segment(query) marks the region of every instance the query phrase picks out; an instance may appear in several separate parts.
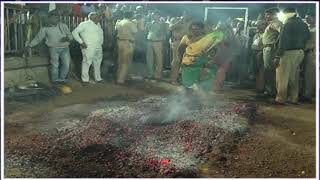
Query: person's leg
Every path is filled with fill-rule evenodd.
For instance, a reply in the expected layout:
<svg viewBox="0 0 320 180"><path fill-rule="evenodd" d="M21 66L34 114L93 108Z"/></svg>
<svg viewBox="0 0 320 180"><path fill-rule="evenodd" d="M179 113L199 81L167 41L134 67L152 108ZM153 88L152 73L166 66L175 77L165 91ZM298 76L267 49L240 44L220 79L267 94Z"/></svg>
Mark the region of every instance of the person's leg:
<svg viewBox="0 0 320 180"><path fill-rule="evenodd" d="M216 74L216 77L214 81L214 87L215 91L220 91L222 89L223 83L226 77L226 74L230 66L230 62L228 61L226 62L222 63L224 64L219 65L218 70Z"/></svg>
<svg viewBox="0 0 320 180"><path fill-rule="evenodd" d="M238 80L239 84L243 84L243 82L245 82L248 76L248 70L247 55L246 53L247 49L243 47L243 49L241 51L239 58L239 62L238 67L239 65L238 74Z"/></svg>
<svg viewBox="0 0 320 180"><path fill-rule="evenodd" d="M250 65L249 63L250 68L249 72L250 78L255 77L256 77L256 76L258 72L257 58L257 54L260 52L255 51L251 51L250 56L250 63L249 61Z"/></svg>
<svg viewBox="0 0 320 180"><path fill-rule="evenodd" d="M161 42L157 42L153 44L153 48L155 53L155 77L156 79L160 79L162 78L163 64L163 43Z"/></svg>
<svg viewBox="0 0 320 180"><path fill-rule="evenodd" d="M98 48L100 49L95 49L95 54L93 60L94 75L95 81L100 81L102 80L101 75L101 65L103 57L102 48Z"/></svg>
<svg viewBox="0 0 320 180"><path fill-rule="evenodd" d="M305 88L304 93L303 93L305 98L311 99L315 94L316 75L316 59L315 52L311 51L305 54L305 60L306 60L304 76L305 80L304 86Z"/></svg>
<svg viewBox="0 0 320 180"><path fill-rule="evenodd" d="M299 91L299 76L300 78L299 70L300 64L301 64L303 60L304 54L303 50L291 50L289 56L290 54L290 65L291 71L290 69L291 74L289 76L289 82L288 101L292 103L298 103Z"/></svg>
<svg viewBox="0 0 320 180"><path fill-rule="evenodd" d="M172 53L172 57L171 70L171 80L172 82L176 82L178 78L180 66L181 65L181 61L178 56L178 48L179 42L173 42L172 45L171 49Z"/></svg>
<svg viewBox="0 0 320 180"><path fill-rule="evenodd" d="M256 88L257 92L262 93L264 90L264 79L265 81L264 73L264 69L263 56L262 52L258 52L255 56L255 57L254 61L257 61L255 62L256 68L255 67L256 71Z"/></svg>
<svg viewBox="0 0 320 180"><path fill-rule="evenodd" d="M82 49L83 60L82 63L82 68L81 72L82 70L81 78L83 82L89 82L89 70L92 63L92 60L95 52L94 49L93 49L85 48L87 49Z"/></svg>
<svg viewBox="0 0 320 180"><path fill-rule="evenodd" d="M50 69L51 81L53 82L57 82L59 79L59 49L57 48L49 48L50 58Z"/></svg>
<svg viewBox="0 0 320 180"><path fill-rule="evenodd" d="M132 66L134 53L135 45L135 44L131 42L130 44L129 42L128 49L128 60L127 67L125 73L125 79L128 79L128 72L131 66Z"/></svg>
<svg viewBox="0 0 320 180"><path fill-rule="evenodd" d="M272 95L275 93L275 75L274 58L274 50L270 47L265 47L263 50L263 57L265 72L265 88L268 93Z"/></svg>
<svg viewBox="0 0 320 180"><path fill-rule="evenodd" d="M153 78L154 76L154 55L153 42L147 42L147 50L146 59L147 69L148 73L147 74L148 78Z"/></svg>
<svg viewBox="0 0 320 180"><path fill-rule="evenodd" d="M118 60L117 75L116 80L117 78L117 83L124 83L121 79L120 75L123 68L124 54L125 50L124 50L125 48L123 44L123 41L117 41L117 43L118 49L117 47L118 53Z"/></svg>
<svg viewBox="0 0 320 180"><path fill-rule="evenodd" d="M60 53L61 61L60 78L61 80L65 81L68 73L69 71L70 62L71 60L69 48L63 48L61 54Z"/></svg>
<svg viewBox="0 0 320 180"><path fill-rule="evenodd" d="M118 83L124 83L126 79L127 76L130 63L131 60L132 62L133 54L133 47L130 42L124 41L120 43L120 47L123 48L122 53L121 65L121 69L119 71Z"/></svg>
<svg viewBox="0 0 320 180"><path fill-rule="evenodd" d="M291 70L290 65L290 61L293 60L289 58L291 58L290 53L287 52L289 51L285 51L283 56L281 56L279 66L276 70L276 83L277 91L276 102L283 103L285 103L287 99L287 93L288 87L289 77L291 73L290 70Z"/></svg>

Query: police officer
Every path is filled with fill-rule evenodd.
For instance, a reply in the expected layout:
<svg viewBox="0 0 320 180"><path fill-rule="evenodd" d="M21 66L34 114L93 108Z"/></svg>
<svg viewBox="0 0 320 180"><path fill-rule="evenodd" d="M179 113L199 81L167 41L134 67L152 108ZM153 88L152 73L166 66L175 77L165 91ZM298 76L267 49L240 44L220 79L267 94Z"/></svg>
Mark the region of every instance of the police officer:
<svg viewBox="0 0 320 180"><path fill-rule="evenodd" d="M277 8L270 8L272 9L267 9L265 12L265 18L268 23L268 24L262 37L263 49L263 56L265 72L265 88L266 92L265 93L266 97L270 96L274 96L276 94L275 81L275 71L274 58L276 54L277 45L280 31L281 31L282 26L282 22L277 18L277 13L279 13L279 9Z"/></svg>

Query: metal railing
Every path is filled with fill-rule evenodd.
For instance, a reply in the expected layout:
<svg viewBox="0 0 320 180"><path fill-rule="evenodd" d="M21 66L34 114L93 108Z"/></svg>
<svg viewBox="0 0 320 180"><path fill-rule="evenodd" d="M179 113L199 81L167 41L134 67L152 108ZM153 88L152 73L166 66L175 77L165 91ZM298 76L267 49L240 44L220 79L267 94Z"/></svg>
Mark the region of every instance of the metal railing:
<svg viewBox="0 0 320 180"><path fill-rule="evenodd" d="M26 9L11 7L4 7L4 46L5 54L11 53L13 54L17 53L21 53L24 49L27 38L27 28L28 28L27 24L31 17L30 10ZM76 28L79 24L87 19L87 17L67 16L60 16L60 21L64 23L69 27L70 31ZM112 20L102 19L100 23L103 30L106 36L106 31L110 31L111 35L113 34L113 30L114 24ZM39 24L40 29L47 19L45 16L40 16L38 24ZM33 32L31 39L39 32ZM106 26L110 26L110 21L112 28Z"/></svg>
<svg viewBox="0 0 320 180"><path fill-rule="evenodd" d="M27 19L27 13L22 9L10 7L11 8L5 8L4 11L4 19L5 17L4 26L4 40L5 52L7 53L11 53L20 51L24 46L25 39L25 35L24 31Z"/></svg>

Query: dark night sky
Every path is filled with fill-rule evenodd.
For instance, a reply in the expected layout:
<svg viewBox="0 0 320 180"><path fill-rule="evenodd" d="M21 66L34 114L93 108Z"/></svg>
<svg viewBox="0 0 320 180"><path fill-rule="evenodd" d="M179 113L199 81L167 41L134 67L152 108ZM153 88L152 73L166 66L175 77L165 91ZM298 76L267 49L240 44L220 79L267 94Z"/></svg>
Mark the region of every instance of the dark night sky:
<svg viewBox="0 0 320 180"><path fill-rule="evenodd" d="M171 14L180 15L183 10L186 9L190 11L192 15L197 17L199 19L203 19L204 17L204 11L205 7L248 7L249 9L249 19L253 19L255 20L259 13L263 13L265 9L273 7L278 7L282 9L288 6L297 8L298 11L303 18L309 9L313 9L313 12L315 12L315 4L279 4L279 5L276 3L272 4L252 3L249 4L245 3L234 3L222 4L218 3L218 4L209 3L197 4L184 3L182 4L152 4L149 6L154 7L155 7L164 12L164 16L166 14Z"/></svg>

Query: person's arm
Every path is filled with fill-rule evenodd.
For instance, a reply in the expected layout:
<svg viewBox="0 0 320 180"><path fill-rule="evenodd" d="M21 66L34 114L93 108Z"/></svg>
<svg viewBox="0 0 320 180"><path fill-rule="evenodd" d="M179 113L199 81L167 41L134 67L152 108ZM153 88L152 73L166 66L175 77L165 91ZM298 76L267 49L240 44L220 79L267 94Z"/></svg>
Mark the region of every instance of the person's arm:
<svg viewBox="0 0 320 180"><path fill-rule="evenodd" d="M82 23L80 23L78 27L73 30L72 33L74 40L78 42L81 46L81 47L85 48L87 47L85 43L80 36L80 33L84 31L85 27L85 25L83 21Z"/></svg>
<svg viewBox="0 0 320 180"><path fill-rule="evenodd" d="M184 36L181 41L178 47L178 56L181 62L184 52L185 54L185 52L187 45L186 43L187 37L188 36Z"/></svg>
<svg viewBox="0 0 320 180"><path fill-rule="evenodd" d="M169 29L170 31L174 29L177 25L181 23L183 19L182 18L180 19L175 23L173 23L169 25Z"/></svg>
<svg viewBox="0 0 320 180"><path fill-rule="evenodd" d="M118 30L119 22L118 20L115 25L115 30L117 31Z"/></svg>
<svg viewBox="0 0 320 180"><path fill-rule="evenodd" d="M289 34L288 29L289 29L288 24L285 24L282 28L280 32L279 39L279 43L277 53L276 55L279 57L283 55L285 47L287 42L286 42L288 37L287 36L288 32Z"/></svg>
<svg viewBox="0 0 320 180"><path fill-rule="evenodd" d="M284 25L280 22L274 22L276 23L272 23L270 26L270 28L278 32L279 33L280 33L283 26Z"/></svg>
<svg viewBox="0 0 320 180"><path fill-rule="evenodd" d="M63 32L67 33L66 34L66 37L62 38L61 41L62 42L72 41L73 39L73 37L67 25L65 24L61 24L60 26L59 24L59 29L61 25L61 28L63 28Z"/></svg>
<svg viewBox="0 0 320 180"><path fill-rule="evenodd" d="M131 30L133 34L136 34L138 31L138 24L136 23L132 23L132 27Z"/></svg>
<svg viewBox="0 0 320 180"><path fill-rule="evenodd" d="M64 25L66 29L66 33L69 40L70 41L74 40L73 39L73 36L70 30L67 25Z"/></svg>
<svg viewBox="0 0 320 180"><path fill-rule="evenodd" d="M46 36L46 30L45 28L41 28L39 32L38 33L34 38L28 45L28 47L33 47L39 44Z"/></svg>
<svg viewBox="0 0 320 180"><path fill-rule="evenodd" d="M146 32L148 33L150 29L151 24L152 23L148 22L145 27Z"/></svg>
<svg viewBox="0 0 320 180"><path fill-rule="evenodd" d="M304 33L306 37L306 42L311 39L311 35L308 27L305 23L304 26L305 33Z"/></svg>

